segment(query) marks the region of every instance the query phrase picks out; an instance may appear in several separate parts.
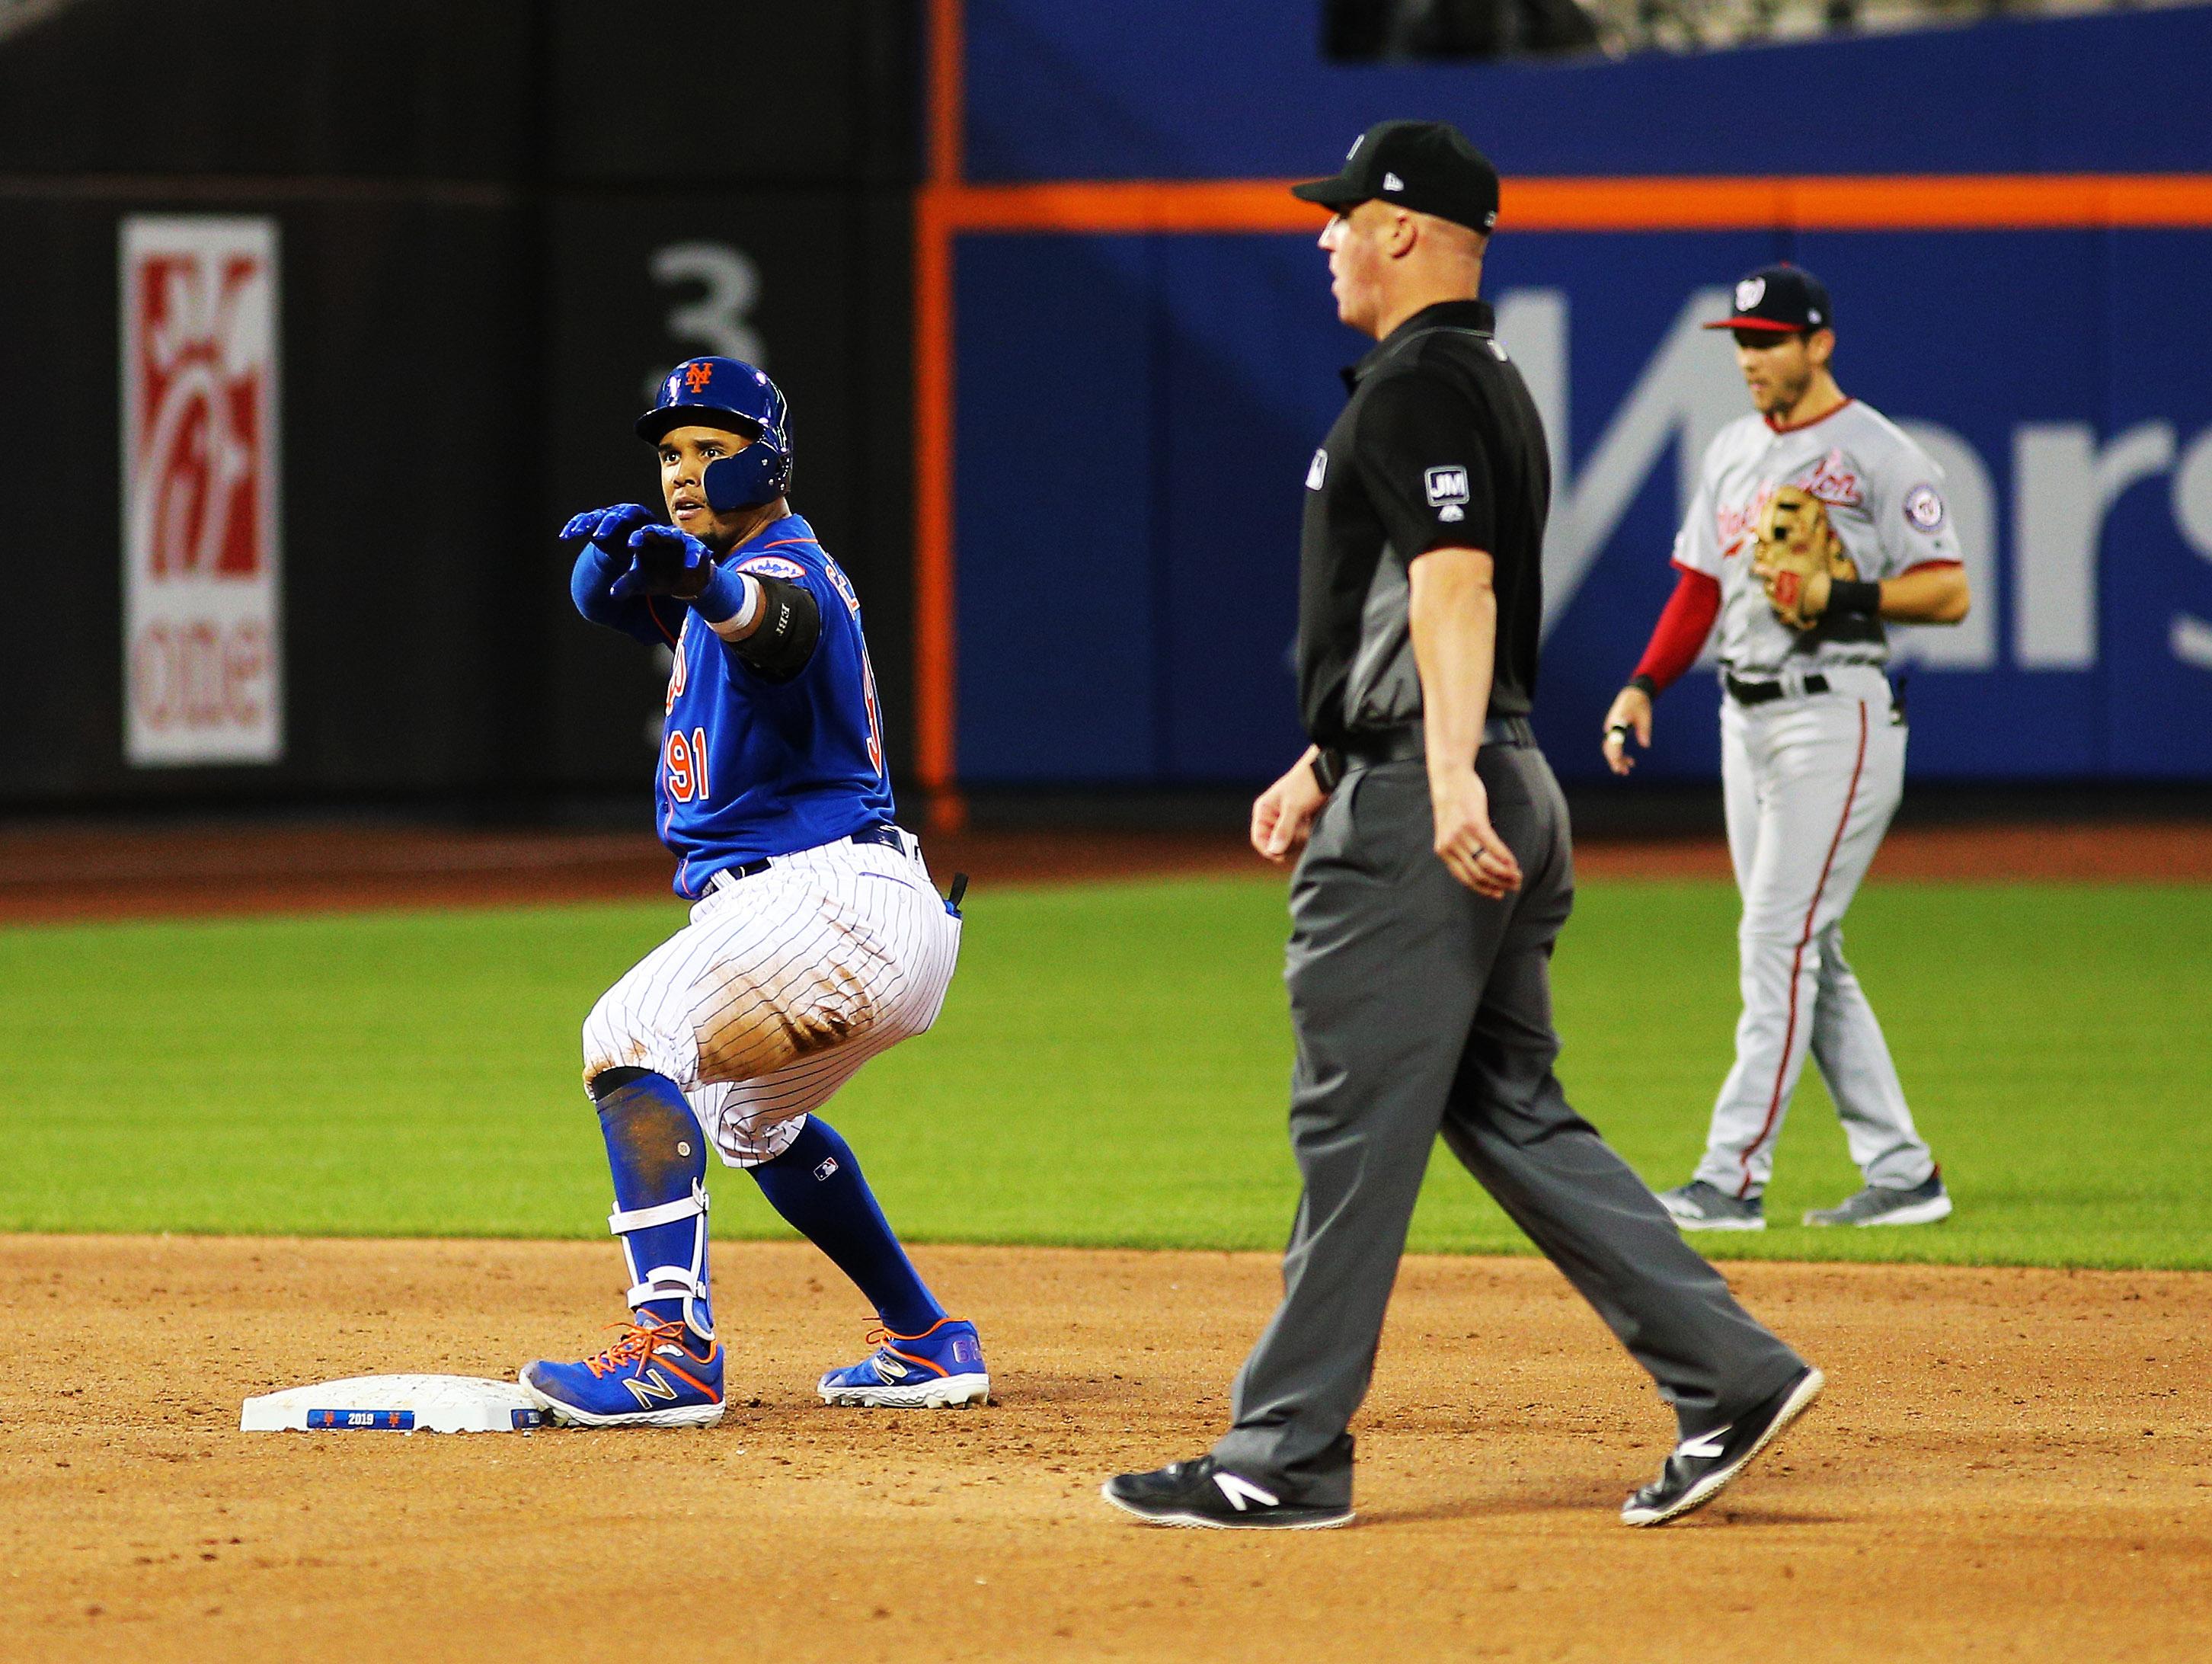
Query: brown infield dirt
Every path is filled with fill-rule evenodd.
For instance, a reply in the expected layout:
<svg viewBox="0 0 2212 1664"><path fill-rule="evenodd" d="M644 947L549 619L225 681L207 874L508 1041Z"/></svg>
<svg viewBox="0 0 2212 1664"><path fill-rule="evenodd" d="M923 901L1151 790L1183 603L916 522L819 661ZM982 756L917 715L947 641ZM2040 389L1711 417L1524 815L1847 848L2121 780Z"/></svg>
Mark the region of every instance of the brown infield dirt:
<svg viewBox="0 0 2212 1664"><path fill-rule="evenodd" d="M1824 1400L1705 1511L1656 1531L1623 1528L1614 1510L1671 1442L1671 1417L1595 1319L1542 1261L1421 1258L1406 1263L1360 1437L1359 1521L1347 1531L1267 1534L1159 1530L1114 1514L1096 1496L1106 1474L1199 1453L1223 1422L1227 1381L1277 1289L1270 1256L957 1248L920 1250L926 1273L987 1338L996 1399L988 1408L929 1413L828 1410L811 1390L817 1371L860 1355L856 1297L805 1245L726 1245L715 1253L732 1408L716 1429L462 1435L238 1432L240 1400L277 1386L400 1369L501 1375L532 1355L574 1356L593 1321L618 1314L606 1243L0 1238L0 1338L10 1360L0 1411L1 1656L44 1660L551 1658L1328 1660L1375 1657L1632 1660L2204 1659L2212 1591L2212 1277L1739 1263L1729 1275L1746 1301L1830 1372Z"/></svg>
<svg viewBox="0 0 2212 1664"><path fill-rule="evenodd" d="M715 1250L732 1407L715 1429L476 1435L239 1433L241 1399L273 1388L374 1372L506 1374L529 1356L574 1357L618 1307L611 1244L0 1236L1 1660L344 1660L685 1655L746 1660L1371 1660L1384 1648L1428 1659L2212 1660L2212 1275L1737 1263L1738 1292L1831 1375L1820 1405L1705 1512L1652 1532L1618 1525L1619 1500L1653 1472L1672 1439L1672 1417L1592 1315L1541 1260L1408 1259L1360 1434L1359 1522L1345 1532L1238 1534L1141 1527L1097 1499L1105 1475L1200 1453L1224 1421L1227 1383L1278 1291L1272 1256L936 1247L916 1255L943 1294L981 1326L994 1375L992 1406L939 1413L827 1410L811 1383L865 1350L856 1295L807 1246L725 1244ZM665 896L667 857L641 838L331 827L153 833L50 827L0 834L0 922ZM2212 837L2194 825L1904 830L1884 846L1876 880L2212 880ZM1254 869L1232 834L983 833L929 840L933 867L1008 882ZM1717 842L1583 845L1583 877L1727 875Z"/></svg>
<svg viewBox="0 0 2212 1664"><path fill-rule="evenodd" d="M474 830L391 825L214 825L183 830L52 824L0 828L0 924L76 919L194 916L381 907L520 905L578 900L669 900L670 856L649 833ZM1968 825L1896 828L1883 842L1871 881L2212 882L2212 824L2178 820L2107 824ZM1165 832L1107 828L973 831L924 836L929 862L942 881L963 870L982 883L1036 884L1172 875L1256 874L1266 870L1236 827ZM1577 841L1579 878L1729 878L1728 850L1717 837Z"/></svg>

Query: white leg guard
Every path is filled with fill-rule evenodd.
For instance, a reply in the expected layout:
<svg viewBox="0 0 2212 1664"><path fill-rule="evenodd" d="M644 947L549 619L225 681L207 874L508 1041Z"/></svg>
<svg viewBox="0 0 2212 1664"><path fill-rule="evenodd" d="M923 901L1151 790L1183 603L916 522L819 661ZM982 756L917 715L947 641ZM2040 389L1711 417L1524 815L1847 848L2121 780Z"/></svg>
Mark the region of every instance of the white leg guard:
<svg viewBox="0 0 2212 1664"><path fill-rule="evenodd" d="M699 1312L708 1295L708 1196L703 1183L695 1179L690 1195L646 1208L610 1213L610 1231L621 1240L633 1282L625 1297L633 1312L651 1300L682 1295L684 1322L702 1339L714 1339L712 1326L701 1320ZM629 1233L653 1227L674 1223L686 1218L695 1220L690 1265L641 1267Z"/></svg>

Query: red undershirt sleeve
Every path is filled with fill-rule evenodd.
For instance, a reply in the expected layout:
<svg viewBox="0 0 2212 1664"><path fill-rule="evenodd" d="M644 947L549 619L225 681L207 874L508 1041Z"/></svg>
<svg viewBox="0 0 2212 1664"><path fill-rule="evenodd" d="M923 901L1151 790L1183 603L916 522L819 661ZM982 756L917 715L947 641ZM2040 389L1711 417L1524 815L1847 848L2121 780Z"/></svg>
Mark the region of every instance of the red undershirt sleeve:
<svg viewBox="0 0 2212 1664"><path fill-rule="evenodd" d="M1718 580L1702 573L1678 565L1678 585L1662 613L1634 674L1650 678L1656 691L1663 691L1694 663L1718 615L1721 597Z"/></svg>

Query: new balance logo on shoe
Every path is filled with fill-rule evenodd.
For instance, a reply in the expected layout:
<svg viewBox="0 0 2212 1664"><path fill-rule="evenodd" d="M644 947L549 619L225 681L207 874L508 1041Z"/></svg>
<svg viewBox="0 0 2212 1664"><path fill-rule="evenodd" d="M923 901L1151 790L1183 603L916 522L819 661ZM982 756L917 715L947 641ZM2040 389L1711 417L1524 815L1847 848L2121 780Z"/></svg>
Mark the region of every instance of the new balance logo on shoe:
<svg viewBox="0 0 2212 1664"><path fill-rule="evenodd" d="M1217 1471L1212 1476L1213 1481L1226 1500L1239 1512L1246 1512L1254 1502L1269 1508L1279 1506L1279 1497L1232 1473Z"/></svg>
<svg viewBox="0 0 2212 1664"><path fill-rule="evenodd" d="M626 1378L623 1382L636 1400L641 1409L649 1409L655 1399L672 1403L678 1396L678 1389L655 1368Z"/></svg>
<svg viewBox="0 0 2212 1664"><path fill-rule="evenodd" d="M1686 1440L1678 1444L1674 1454L1678 1456L1703 1459L1716 1458L1723 1454L1724 1440L1733 1427L1730 1423L1708 1433Z"/></svg>

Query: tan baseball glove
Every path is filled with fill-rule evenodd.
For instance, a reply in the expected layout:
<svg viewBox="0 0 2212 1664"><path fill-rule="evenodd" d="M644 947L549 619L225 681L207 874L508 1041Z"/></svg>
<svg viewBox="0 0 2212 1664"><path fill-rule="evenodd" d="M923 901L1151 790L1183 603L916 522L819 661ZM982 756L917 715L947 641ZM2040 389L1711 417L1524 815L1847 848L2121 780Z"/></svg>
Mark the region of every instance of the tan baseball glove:
<svg viewBox="0 0 2212 1664"><path fill-rule="evenodd" d="M1815 627L1826 607L1833 580L1856 580L1858 574L1830 521L1824 502L1803 487L1786 485L1778 489L1761 513L1754 531L1756 544L1753 570L1763 582L1771 606L1782 623L1801 632Z"/></svg>

